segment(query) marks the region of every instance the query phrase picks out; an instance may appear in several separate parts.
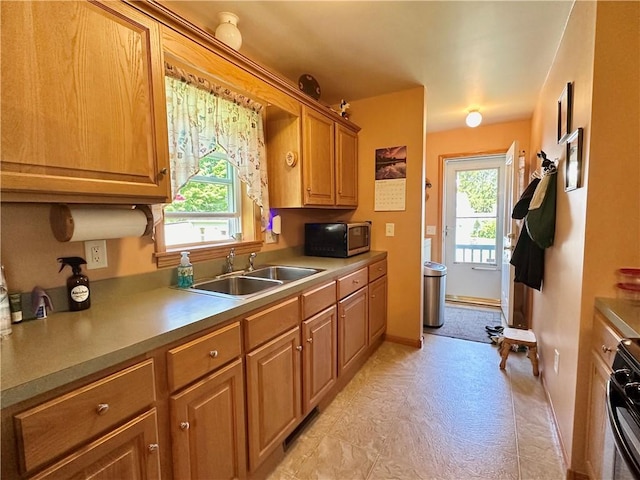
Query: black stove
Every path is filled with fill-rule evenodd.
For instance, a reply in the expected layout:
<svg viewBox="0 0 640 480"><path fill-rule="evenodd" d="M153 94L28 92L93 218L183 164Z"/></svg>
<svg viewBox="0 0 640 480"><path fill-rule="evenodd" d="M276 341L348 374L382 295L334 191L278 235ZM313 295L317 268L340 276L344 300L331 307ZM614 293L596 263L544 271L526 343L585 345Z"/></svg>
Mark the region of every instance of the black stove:
<svg viewBox="0 0 640 480"><path fill-rule="evenodd" d="M640 338L623 339L619 344L612 368L613 372L610 377L607 390L607 405L609 421L617 449L633 478L640 480Z"/></svg>

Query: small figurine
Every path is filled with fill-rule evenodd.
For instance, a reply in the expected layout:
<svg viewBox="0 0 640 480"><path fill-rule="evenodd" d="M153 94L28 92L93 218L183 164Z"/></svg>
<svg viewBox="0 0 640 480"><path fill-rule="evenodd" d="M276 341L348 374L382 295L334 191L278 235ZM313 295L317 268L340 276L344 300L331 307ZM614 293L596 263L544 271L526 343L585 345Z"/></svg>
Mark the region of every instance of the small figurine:
<svg viewBox="0 0 640 480"><path fill-rule="evenodd" d="M350 104L346 101L343 99L342 98L340 105L340 114L343 118L347 119L349 118L348 116L347 109L351 108L350 107Z"/></svg>

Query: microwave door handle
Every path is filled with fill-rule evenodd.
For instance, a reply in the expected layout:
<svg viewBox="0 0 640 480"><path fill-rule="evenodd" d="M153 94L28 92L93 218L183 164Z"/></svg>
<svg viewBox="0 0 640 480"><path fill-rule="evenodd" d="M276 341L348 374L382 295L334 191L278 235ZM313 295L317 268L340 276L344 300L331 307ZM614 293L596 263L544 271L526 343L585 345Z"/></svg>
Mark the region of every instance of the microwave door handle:
<svg viewBox="0 0 640 480"><path fill-rule="evenodd" d="M617 413L614 404L616 401L613 397L620 394L613 391L614 387L610 378L607 382L606 395L606 403L608 416L613 433L614 440L625 462L633 469L634 477L638 478L640 474L640 465L637 458L633 454L630 446L622 427L620 418Z"/></svg>

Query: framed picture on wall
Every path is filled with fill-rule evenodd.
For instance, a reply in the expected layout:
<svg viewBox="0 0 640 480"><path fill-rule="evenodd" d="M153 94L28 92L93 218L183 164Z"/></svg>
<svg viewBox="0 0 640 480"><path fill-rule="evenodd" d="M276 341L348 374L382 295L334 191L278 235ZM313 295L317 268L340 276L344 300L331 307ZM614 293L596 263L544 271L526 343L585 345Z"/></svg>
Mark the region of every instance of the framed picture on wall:
<svg viewBox="0 0 640 480"><path fill-rule="evenodd" d="M567 139L566 144L565 177L565 191L570 191L581 187L582 165L582 157L583 129L578 127Z"/></svg>
<svg viewBox="0 0 640 480"><path fill-rule="evenodd" d="M557 143L560 144L566 141L571 132L573 91L573 83L568 82L558 100L557 111Z"/></svg>

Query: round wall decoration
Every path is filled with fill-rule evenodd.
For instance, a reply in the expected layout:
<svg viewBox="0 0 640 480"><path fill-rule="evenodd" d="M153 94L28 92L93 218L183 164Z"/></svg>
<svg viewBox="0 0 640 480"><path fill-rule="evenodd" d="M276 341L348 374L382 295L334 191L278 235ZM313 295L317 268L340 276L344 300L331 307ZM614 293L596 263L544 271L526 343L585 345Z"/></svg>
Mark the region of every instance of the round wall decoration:
<svg viewBox="0 0 640 480"><path fill-rule="evenodd" d="M321 90L319 85L316 79L312 75L304 74L299 77L299 89L308 95L317 100L319 99L321 94Z"/></svg>

